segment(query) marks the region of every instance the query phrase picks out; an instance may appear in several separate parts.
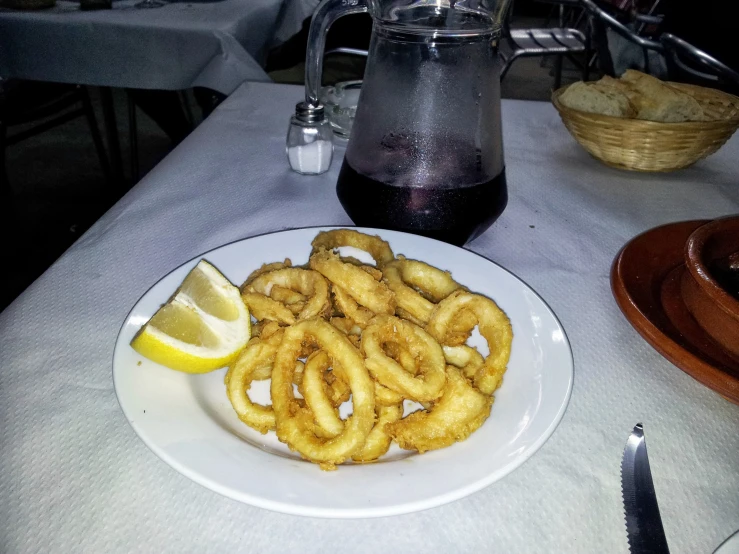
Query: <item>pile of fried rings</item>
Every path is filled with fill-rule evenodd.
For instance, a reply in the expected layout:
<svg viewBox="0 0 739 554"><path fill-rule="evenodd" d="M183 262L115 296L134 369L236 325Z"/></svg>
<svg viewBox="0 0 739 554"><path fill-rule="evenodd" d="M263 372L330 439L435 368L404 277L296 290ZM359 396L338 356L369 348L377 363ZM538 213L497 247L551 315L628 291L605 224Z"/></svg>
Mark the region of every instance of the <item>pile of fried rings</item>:
<svg viewBox="0 0 739 554"><path fill-rule="evenodd" d="M490 415L494 392L500 386L509 359L513 334L509 319L492 299L471 292L453 280L450 273L421 262L394 255L388 242L347 228L318 233L308 265L292 268L290 260L265 265L251 274L241 288L243 299L255 319L250 342L230 366L225 379L228 397L240 420L263 434L274 430L279 440L306 459L329 471L348 460L361 463L375 461L387 452L393 440L403 449L422 452L447 447L470 436ZM271 406L256 404L247 395L253 381L270 379ZM370 253L376 265L366 265L354 258L340 256L336 249L348 246ZM466 343L476 325L489 347L487 358ZM353 413L342 420L338 406L351 399ZM404 400L418 403L422 407L404 417Z"/></svg>

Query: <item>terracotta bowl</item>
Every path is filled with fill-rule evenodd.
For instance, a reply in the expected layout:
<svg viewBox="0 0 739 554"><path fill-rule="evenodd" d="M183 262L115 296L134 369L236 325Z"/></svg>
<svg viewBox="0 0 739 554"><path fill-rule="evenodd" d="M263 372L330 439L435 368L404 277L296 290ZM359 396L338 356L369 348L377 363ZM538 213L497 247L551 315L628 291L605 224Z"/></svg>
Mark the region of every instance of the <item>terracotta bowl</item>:
<svg viewBox="0 0 739 554"><path fill-rule="evenodd" d="M681 291L683 299L688 309L700 326L733 357L739 360L739 301L726 289L731 285L726 277L716 280L721 271L732 271L725 268L739 257L739 216L715 220L702 226L692 233L685 246L685 260L688 271L684 272L681 282Z"/></svg>

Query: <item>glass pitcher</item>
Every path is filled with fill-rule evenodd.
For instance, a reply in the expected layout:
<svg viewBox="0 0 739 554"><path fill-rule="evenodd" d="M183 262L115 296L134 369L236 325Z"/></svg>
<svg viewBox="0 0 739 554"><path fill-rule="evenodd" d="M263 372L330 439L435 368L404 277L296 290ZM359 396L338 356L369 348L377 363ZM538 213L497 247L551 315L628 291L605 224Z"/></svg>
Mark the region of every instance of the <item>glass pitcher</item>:
<svg viewBox="0 0 739 554"><path fill-rule="evenodd" d="M374 20L365 74L355 118L337 185L337 194L348 215L357 225L399 230L424 235L460 245L480 235L499 217L508 202L501 131L499 74L497 49L501 26L509 0L324 0L315 12L310 29L306 67L306 104L318 109L324 41L330 24L343 15L368 11Z"/></svg>

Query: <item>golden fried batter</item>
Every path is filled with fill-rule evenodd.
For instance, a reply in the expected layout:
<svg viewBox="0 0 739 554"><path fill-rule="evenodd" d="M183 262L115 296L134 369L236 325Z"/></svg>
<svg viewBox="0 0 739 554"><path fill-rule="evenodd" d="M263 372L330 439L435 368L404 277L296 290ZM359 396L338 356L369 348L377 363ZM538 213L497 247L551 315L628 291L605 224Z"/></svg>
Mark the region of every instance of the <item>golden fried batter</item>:
<svg viewBox="0 0 739 554"><path fill-rule="evenodd" d="M397 422L387 424L385 428L388 433L403 449L416 450L420 453L430 450L443 448L464 440L484 423L489 416L493 400L490 396L481 393L471 386L459 370L451 366L446 366L447 381L441 398L428 410L419 410Z"/></svg>

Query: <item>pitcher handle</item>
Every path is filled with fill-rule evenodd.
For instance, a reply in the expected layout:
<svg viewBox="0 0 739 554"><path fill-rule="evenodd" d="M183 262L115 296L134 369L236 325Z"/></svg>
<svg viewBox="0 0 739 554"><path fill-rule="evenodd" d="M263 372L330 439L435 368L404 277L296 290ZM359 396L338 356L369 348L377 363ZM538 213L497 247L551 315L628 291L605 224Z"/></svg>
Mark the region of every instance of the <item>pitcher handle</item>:
<svg viewBox="0 0 739 554"><path fill-rule="evenodd" d="M342 16L367 12L368 8L365 0L323 0L316 9L313 15L309 32L307 47L305 75L305 97L307 105L313 108L318 107L320 103L320 94L325 44L327 33L331 25Z"/></svg>

